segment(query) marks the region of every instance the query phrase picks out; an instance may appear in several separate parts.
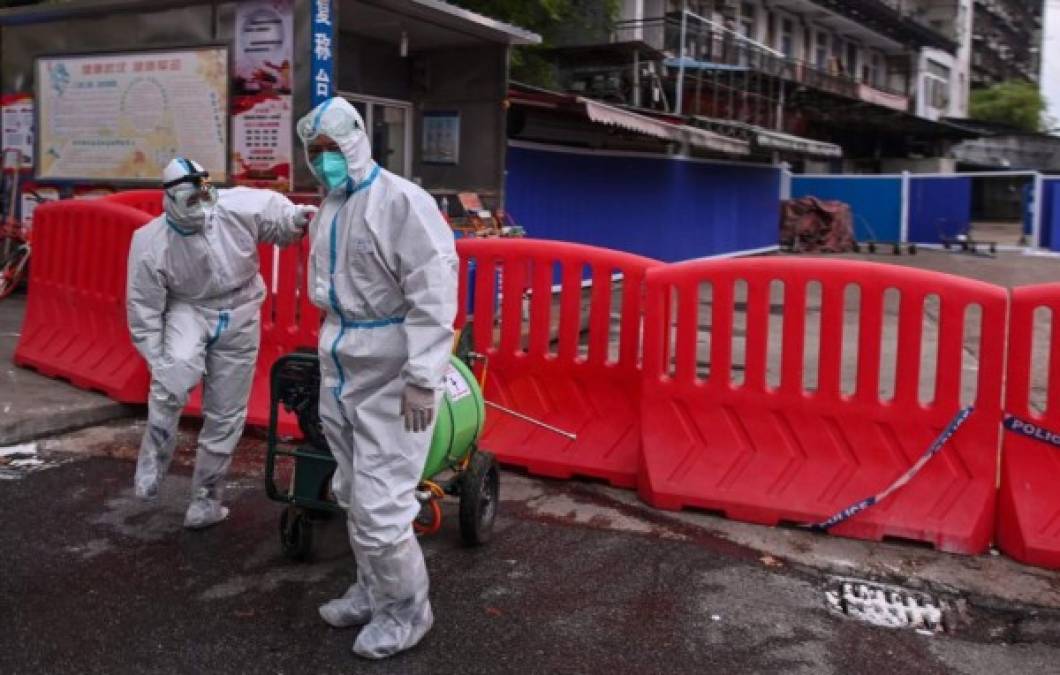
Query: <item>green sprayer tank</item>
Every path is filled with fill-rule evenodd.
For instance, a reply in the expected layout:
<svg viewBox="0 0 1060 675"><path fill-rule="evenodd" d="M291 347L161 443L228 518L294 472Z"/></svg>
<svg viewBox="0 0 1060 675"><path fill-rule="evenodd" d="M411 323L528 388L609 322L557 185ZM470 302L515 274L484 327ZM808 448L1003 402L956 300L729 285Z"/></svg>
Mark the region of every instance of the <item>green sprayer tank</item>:
<svg viewBox="0 0 1060 675"><path fill-rule="evenodd" d="M484 401L481 390L473 374L459 358L452 356L444 381L444 394L439 408L432 442L422 476L426 479L430 479L445 469L463 461L480 436L485 418Z"/></svg>

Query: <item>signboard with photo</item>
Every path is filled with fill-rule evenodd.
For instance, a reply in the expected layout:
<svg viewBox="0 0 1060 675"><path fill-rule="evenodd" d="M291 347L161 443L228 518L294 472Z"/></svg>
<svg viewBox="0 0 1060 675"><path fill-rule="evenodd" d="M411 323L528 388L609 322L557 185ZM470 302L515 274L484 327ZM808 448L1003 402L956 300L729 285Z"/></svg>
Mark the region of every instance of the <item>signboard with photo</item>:
<svg viewBox="0 0 1060 675"><path fill-rule="evenodd" d="M4 169L14 168L14 154L17 150L19 157L19 169L31 169L33 165L33 119L34 111L32 95L27 93L0 94L0 124L2 131L0 138L0 148L3 152Z"/></svg>
<svg viewBox="0 0 1060 675"><path fill-rule="evenodd" d="M237 4L236 45L232 131L233 135L232 164L233 181L241 184L287 191L291 187L292 149L292 91L291 84L293 53L293 0L257 0Z"/></svg>

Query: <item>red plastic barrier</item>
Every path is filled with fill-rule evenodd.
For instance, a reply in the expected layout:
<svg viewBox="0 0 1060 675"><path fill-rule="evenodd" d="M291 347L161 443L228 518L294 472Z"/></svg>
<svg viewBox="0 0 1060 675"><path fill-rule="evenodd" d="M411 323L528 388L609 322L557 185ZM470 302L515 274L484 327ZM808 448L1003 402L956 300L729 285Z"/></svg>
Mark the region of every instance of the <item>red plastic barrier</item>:
<svg viewBox="0 0 1060 675"><path fill-rule="evenodd" d="M1000 549L1015 559L1030 564L1060 569L1060 449L1026 436L1006 431L1003 442L998 520L996 539ZM1060 430L1060 283L1055 283L1014 289L1009 332L1008 378L1006 388L1006 412L1053 432ZM1033 353L1034 317L1039 306L1051 311L1049 334L1045 411L1036 410L1030 403L1031 373L1045 366L1035 362Z"/></svg>
<svg viewBox="0 0 1060 675"><path fill-rule="evenodd" d="M319 311L309 300L306 287L307 279L306 270L310 241L304 238L300 243L282 249L269 245L259 246L260 269L266 284L267 294L261 309L261 343L248 406L247 425L265 428L268 423L270 395L270 371L277 358L299 349L316 350L321 316ZM279 431L281 435L295 437L299 436L296 418L280 407ZM201 416L201 385L193 393L185 410L186 415ZM278 259L276 290L272 289L274 261Z"/></svg>
<svg viewBox="0 0 1060 675"><path fill-rule="evenodd" d="M481 443L505 463L521 466L536 474L564 478L579 475L603 478L618 486L635 486L640 439L638 412L643 282L645 271L660 263L634 255L575 244L535 240L459 240L461 261L459 326L467 319L468 280L474 263L473 346L488 357L485 392L486 399L578 436L575 441L490 407ZM616 321L620 347L616 353L608 349L612 323ZM591 272L592 287L583 291L583 270ZM614 274L622 274L621 290L613 281ZM553 295L553 283L560 281L559 295ZM583 293L588 299L587 314L583 312Z"/></svg>
<svg viewBox="0 0 1060 675"><path fill-rule="evenodd" d="M139 189L119 192L101 197L101 201L123 205L138 209L148 214L153 218L163 213L163 191L159 189Z"/></svg>
<svg viewBox="0 0 1060 675"><path fill-rule="evenodd" d="M974 304L981 308L981 340L975 412L945 447L912 481L885 500L833 529L836 534L874 540L890 537L929 542L944 551L974 553L987 549L993 528L1007 295L1003 289L967 279L895 266L832 260L762 258L726 261L689 262L651 271L648 278L642 423L644 451L639 493L648 504L669 509L692 507L721 511L730 518L765 524L818 522L886 487L914 463L960 408L965 309ZM934 400L926 406L918 402L924 303L930 293L941 297L940 318ZM880 382L885 293L890 288L899 293L894 400L880 400ZM818 384L815 391L804 390L804 352L808 282L821 283L821 300ZM741 280L747 283L745 370L742 384L733 384L733 339L741 337L733 315L745 309L734 301L734 286ZM856 316L857 340L856 389L850 396L841 391L844 316ZM766 383L770 350L779 355L779 385L774 389ZM860 289L859 308L844 312L844 294L850 284ZM701 316L700 284L711 284L710 321ZM769 316L782 301L782 329L769 340ZM698 378L699 354L709 354L709 377ZM675 326L671 334L667 317L673 292L677 295ZM783 301L770 297L774 279L783 283ZM709 349L699 349L704 324L710 325ZM671 338L676 338L673 373L667 353Z"/></svg>
<svg viewBox="0 0 1060 675"><path fill-rule="evenodd" d="M33 248L27 309L14 359L16 364L36 369L44 375L65 378L78 387L100 391L121 402L142 402L146 401L149 379L146 365L133 347L126 321L125 296L127 258L133 232L151 219L144 212L101 199L52 202L40 206L34 213Z"/></svg>

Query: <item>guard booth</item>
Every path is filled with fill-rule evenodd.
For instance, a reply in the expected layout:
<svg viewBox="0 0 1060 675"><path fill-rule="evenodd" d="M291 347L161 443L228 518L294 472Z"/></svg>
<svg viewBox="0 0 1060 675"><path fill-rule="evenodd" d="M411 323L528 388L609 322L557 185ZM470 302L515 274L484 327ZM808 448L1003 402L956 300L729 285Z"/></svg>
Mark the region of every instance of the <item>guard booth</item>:
<svg viewBox="0 0 1060 675"><path fill-rule="evenodd" d="M503 206L506 141L506 100L510 46L540 42L534 33L434 0L74 0L64 3L0 10L0 91L3 107L5 166L20 165L22 186L45 198L87 197L132 187L156 185L163 166L175 154L185 154L203 163L219 183L267 187L290 193L315 193L317 187L307 168L293 125L315 104L334 94L346 97L362 112L378 164L419 184L456 212L456 192L476 192L488 208ZM34 200L21 200L29 212Z"/></svg>

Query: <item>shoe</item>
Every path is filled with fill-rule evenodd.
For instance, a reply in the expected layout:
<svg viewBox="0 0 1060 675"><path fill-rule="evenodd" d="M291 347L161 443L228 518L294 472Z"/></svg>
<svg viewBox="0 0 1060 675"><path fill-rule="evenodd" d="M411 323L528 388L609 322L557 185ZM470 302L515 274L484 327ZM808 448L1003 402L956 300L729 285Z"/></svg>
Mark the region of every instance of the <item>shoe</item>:
<svg viewBox="0 0 1060 675"><path fill-rule="evenodd" d="M394 613L405 613L410 609L408 605L403 606L399 605L378 614L361 630L353 646L353 652L360 657L376 660L383 659L411 648L420 642L433 625L433 615L429 602L425 602L420 609L409 622L400 622L394 617Z"/></svg>
<svg viewBox="0 0 1060 675"><path fill-rule="evenodd" d="M329 625L335 628L348 628L366 624L371 620L372 616L370 601L365 590L359 584L355 584L341 597L330 601L320 606L318 611L323 620Z"/></svg>
<svg viewBox="0 0 1060 675"><path fill-rule="evenodd" d="M185 516L184 527L190 529L203 529L219 523L226 519L230 511L218 501L202 497L196 497L191 502Z"/></svg>

